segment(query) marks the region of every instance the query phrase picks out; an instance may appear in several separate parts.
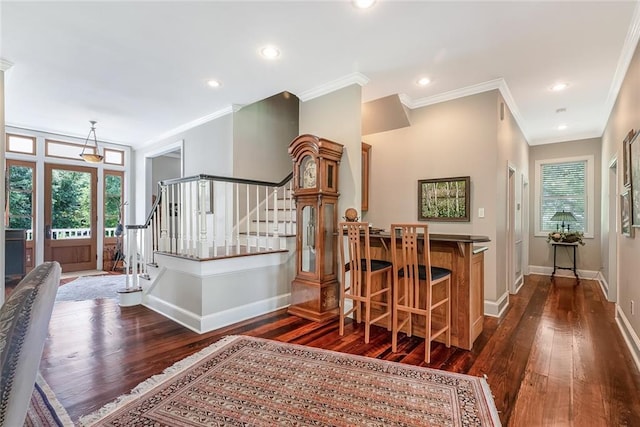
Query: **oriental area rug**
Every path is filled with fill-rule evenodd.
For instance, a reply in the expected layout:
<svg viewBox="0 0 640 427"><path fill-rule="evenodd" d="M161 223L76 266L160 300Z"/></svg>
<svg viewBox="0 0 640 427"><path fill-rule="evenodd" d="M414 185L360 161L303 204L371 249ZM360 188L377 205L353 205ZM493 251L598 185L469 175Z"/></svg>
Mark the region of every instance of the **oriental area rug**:
<svg viewBox="0 0 640 427"><path fill-rule="evenodd" d="M164 373L149 379L138 386L128 395L119 398L93 414L81 418L80 424L87 426L276 426L286 425L305 426L495 426L500 423L487 383L483 378L406 365L262 339L240 336L229 336L167 369Z"/></svg>

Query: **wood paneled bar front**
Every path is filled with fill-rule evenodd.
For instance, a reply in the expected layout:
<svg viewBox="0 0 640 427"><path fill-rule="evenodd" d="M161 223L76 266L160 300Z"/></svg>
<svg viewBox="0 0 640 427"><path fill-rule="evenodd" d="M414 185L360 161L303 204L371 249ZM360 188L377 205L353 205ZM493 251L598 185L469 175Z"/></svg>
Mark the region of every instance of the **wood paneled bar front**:
<svg viewBox="0 0 640 427"><path fill-rule="evenodd" d="M487 236L450 234L441 234L429 233L431 261L432 265L449 269L452 273L451 294L451 344L457 347L469 350L473 347L473 342L481 333L483 329L484 311L484 253L488 248L480 243L491 242ZM382 232L370 234L371 254L372 258L382 259L391 261L391 237L389 233ZM424 337L424 323L414 322L413 334Z"/></svg>

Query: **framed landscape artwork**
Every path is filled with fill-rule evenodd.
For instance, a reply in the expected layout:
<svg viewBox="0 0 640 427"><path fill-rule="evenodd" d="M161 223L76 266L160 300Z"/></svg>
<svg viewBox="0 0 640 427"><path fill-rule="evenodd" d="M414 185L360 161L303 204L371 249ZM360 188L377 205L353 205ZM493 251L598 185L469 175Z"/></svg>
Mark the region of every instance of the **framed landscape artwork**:
<svg viewBox="0 0 640 427"><path fill-rule="evenodd" d="M634 230L631 225L631 211L630 190L626 190L620 197L621 226L621 231L622 235L629 237L633 237Z"/></svg>
<svg viewBox="0 0 640 427"><path fill-rule="evenodd" d="M631 200L630 200L632 208L631 213L631 223L632 227L640 227L640 139L638 138L639 132L634 135L630 142L630 161L631 183Z"/></svg>
<svg viewBox="0 0 640 427"><path fill-rule="evenodd" d="M430 179L418 180L418 220L423 221L435 221L470 222L470 176L462 177Z"/></svg>

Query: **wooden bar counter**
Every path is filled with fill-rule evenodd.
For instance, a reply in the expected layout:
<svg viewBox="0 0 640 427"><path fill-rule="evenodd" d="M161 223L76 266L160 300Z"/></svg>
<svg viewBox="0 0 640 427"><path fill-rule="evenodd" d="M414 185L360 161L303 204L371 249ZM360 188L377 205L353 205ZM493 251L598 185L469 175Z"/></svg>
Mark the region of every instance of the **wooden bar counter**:
<svg viewBox="0 0 640 427"><path fill-rule="evenodd" d="M484 311L484 253L488 248L479 244L491 241L487 236L430 233L431 262L433 266L443 267L452 271L451 295L451 312L452 318L451 345L468 350L472 348L474 340L479 336L483 329ZM383 259L391 261L391 237L388 232L370 233L371 254L372 258ZM424 322L414 322L413 334L424 337Z"/></svg>

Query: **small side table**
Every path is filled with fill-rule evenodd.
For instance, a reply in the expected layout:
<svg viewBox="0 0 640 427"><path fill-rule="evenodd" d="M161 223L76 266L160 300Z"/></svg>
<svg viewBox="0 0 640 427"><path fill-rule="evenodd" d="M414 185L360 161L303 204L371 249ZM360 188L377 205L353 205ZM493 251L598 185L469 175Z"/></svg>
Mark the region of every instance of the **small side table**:
<svg viewBox="0 0 640 427"><path fill-rule="evenodd" d="M553 272L551 276L553 278L555 274L557 269L572 270L577 280L579 278L577 273L576 264L576 247L578 246L578 242L571 243L563 242L553 242L552 240L551 245L553 246L554 260L554 268ZM557 265L557 248L560 247L571 247L573 256L572 259L573 263L573 267L565 267Z"/></svg>

